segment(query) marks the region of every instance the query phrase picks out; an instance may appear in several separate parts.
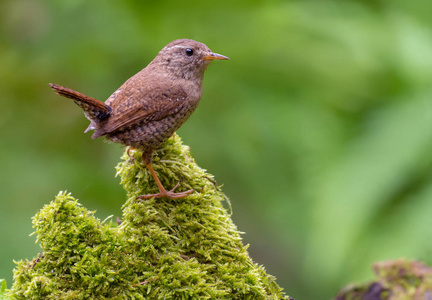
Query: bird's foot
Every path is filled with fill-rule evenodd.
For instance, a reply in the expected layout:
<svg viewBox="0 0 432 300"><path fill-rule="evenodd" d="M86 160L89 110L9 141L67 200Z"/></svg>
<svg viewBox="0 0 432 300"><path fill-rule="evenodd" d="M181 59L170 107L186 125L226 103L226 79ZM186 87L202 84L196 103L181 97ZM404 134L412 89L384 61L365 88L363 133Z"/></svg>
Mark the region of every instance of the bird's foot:
<svg viewBox="0 0 432 300"><path fill-rule="evenodd" d="M195 191L196 190L190 190L183 192L176 193L174 192L177 187L178 187L180 183L177 183L175 187L169 191L167 191L164 189L160 190L160 192L156 194L151 194L138 196L136 199L141 199L146 200L152 198L157 198L166 197L171 199L175 199L182 198L186 197Z"/></svg>
<svg viewBox="0 0 432 300"><path fill-rule="evenodd" d="M124 149L124 152L127 152L127 155L130 157L128 158L133 158L131 153L129 153L133 150L134 150L136 149L131 146L127 147Z"/></svg>

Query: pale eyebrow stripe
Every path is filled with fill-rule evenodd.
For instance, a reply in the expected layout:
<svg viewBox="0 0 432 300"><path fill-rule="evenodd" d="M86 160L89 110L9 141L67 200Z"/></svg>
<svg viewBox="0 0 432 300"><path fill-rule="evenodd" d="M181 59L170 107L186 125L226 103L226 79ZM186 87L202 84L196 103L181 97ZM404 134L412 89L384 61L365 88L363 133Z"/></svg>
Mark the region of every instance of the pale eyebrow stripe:
<svg viewBox="0 0 432 300"><path fill-rule="evenodd" d="M186 48L183 46L179 45L175 45L173 46L168 47L170 48L166 48L164 49L177 48Z"/></svg>

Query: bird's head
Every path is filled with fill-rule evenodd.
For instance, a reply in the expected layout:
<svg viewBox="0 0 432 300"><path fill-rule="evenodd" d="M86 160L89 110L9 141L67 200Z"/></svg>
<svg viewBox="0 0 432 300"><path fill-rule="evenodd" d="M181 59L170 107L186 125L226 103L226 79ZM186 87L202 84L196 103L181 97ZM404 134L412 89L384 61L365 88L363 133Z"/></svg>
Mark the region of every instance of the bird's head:
<svg viewBox="0 0 432 300"><path fill-rule="evenodd" d="M151 64L163 65L166 69L165 70L170 73L170 75L178 78L202 80L204 72L212 60L226 60L230 58L213 52L204 44L190 39L180 39L172 42L167 45L161 50Z"/></svg>

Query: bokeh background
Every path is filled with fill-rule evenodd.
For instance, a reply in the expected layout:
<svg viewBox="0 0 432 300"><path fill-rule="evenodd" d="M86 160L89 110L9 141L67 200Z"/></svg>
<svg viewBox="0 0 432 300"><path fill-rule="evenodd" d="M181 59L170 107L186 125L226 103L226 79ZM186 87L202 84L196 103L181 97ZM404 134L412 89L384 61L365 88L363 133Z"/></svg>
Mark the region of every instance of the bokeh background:
<svg viewBox="0 0 432 300"><path fill-rule="evenodd" d="M106 98L128 78L145 66L166 43L178 38L191 38L206 43L213 51L229 56L231 61L214 62L205 74L203 98L199 108L179 132L199 165L213 173L232 203L234 221L244 234L253 259L266 267L288 294L297 299L330 299L347 283L372 279L371 263L377 261L406 257L432 263L432 19L432 1L402 0L350 1L165 1L1 0L0 8L0 276L11 284L13 260L36 257L39 248L31 234L31 217L61 190L69 191L103 220L109 215L120 216L125 197L114 169L123 150L121 146L90 139L90 134L83 134L88 122L73 102L55 95L48 87L49 81L61 84L102 100Z"/></svg>

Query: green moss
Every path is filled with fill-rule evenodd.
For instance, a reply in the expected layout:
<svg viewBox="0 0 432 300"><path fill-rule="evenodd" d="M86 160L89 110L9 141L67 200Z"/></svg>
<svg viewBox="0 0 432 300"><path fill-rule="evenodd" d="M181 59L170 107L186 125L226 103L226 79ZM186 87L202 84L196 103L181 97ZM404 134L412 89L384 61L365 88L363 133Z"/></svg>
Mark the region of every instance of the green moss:
<svg viewBox="0 0 432 300"><path fill-rule="evenodd" d="M62 192L49 204L36 214L33 220L37 240L43 251L31 261L19 261L14 272L14 282L8 296L15 299L277 299L286 298L272 276L267 275L262 267L255 264L248 255L247 247L242 244L240 234L222 203L227 197L215 186L212 176L197 166L178 136L173 136L155 154L153 166L165 187L172 187L180 181L179 191L193 188L196 192L184 199L170 199L164 198L136 201L138 195L158 192L157 188L149 172L141 163L141 152L134 150L125 153L116 169L127 195L127 200L123 207L123 216L121 224L117 226L100 221L69 194Z"/></svg>
<svg viewBox="0 0 432 300"><path fill-rule="evenodd" d="M7 299L5 298L6 286L6 281L4 279L0 279L0 300Z"/></svg>

